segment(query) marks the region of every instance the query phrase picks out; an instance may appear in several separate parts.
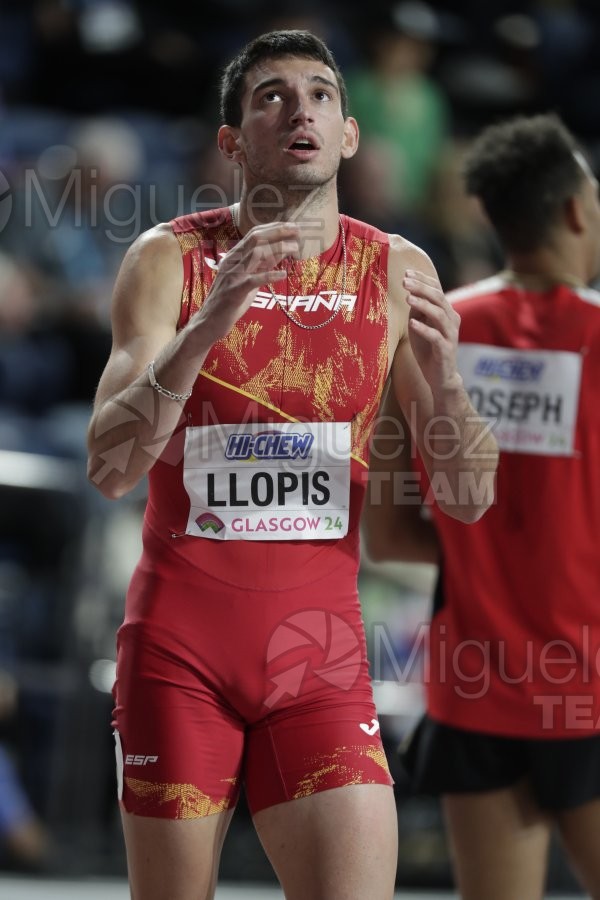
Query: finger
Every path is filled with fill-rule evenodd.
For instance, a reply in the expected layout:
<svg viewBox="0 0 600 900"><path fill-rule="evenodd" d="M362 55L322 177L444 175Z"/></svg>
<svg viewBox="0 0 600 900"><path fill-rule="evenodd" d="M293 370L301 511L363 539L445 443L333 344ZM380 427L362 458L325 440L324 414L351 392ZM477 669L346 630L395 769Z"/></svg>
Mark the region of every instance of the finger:
<svg viewBox="0 0 600 900"><path fill-rule="evenodd" d="M436 288L441 289L439 278L436 276L424 273L420 270L410 269L406 269L405 272L404 278L415 279Z"/></svg>
<svg viewBox="0 0 600 900"><path fill-rule="evenodd" d="M416 278L410 278L405 276L403 280L403 285L408 292L433 299L440 303L446 297L439 284L431 284Z"/></svg>
<svg viewBox="0 0 600 900"><path fill-rule="evenodd" d="M261 283L266 283L272 281L282 281L286 279L288 275L287 271L283 269L276 269L269 272L263 273L257 273L257 277L264 279Z"/></svg>
<svg viewBox="0 0 600 900"><path fill-rule="evenodd" d="M269 282L279 282L285 280L287 277L287 271L280 269L276 269L269 271L264 271L247 274L246 280L249 287L259 287L263 285L268 285Z"/></svg>
<svg viewBox="0 0 600 900"><path fill-rule="evenodd" d="M410 303L412 298L418 298L429 302L433 304L444 311L448 318L457 323L460 322L460 317L454 308L449 302L441 288L423 283L416 280L406 278L404 281L404 286L407 292L406 299Z"/></svg>
<svg viewBox="0 0 600 900"><path fill-rule="evenodd" d="M411 317L424 321L441 331L446 337L451 338L454 334L458 334L458 323L453 317L449 315L446 309L433 303L428 300L413 295L409 295L407 301L411 308Z"/></svg>
<svg viewBox="0 0 600 900"><path fill-rule="evenodd" d="M262 242L269 242L284 239L299 239L302 226L298 223L290 222L274 222L256 226L249 231L242 239L243 243Z"/></svg>
<svg viewBox="0 0 600 900"><path fill-rule="evenodd" d="M409 327L422 338L432 345L440 349L447 343L447 339L439 330L416 318L411 318L409 321Z"/></svg>
<svg viewBox="0 0 600 900"><path fill-rule="evenodd" d="M297 255L299 249L297 241L279 241L272 244L267 243L246 247L238 245L226 254L221 263L224 269L232 272L241 270L250 272L272 270L286 258Z"/></svg>

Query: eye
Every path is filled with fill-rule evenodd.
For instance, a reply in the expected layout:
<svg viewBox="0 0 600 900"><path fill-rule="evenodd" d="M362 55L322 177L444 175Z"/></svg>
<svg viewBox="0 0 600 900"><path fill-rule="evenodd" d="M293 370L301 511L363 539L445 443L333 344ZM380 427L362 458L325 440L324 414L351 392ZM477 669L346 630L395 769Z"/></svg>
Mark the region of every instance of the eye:
<svg viewBox="0 0 600 900"><path fill-rule="evenodd" d="M263 101L270 103L276 102L282 99L282 96L280 92L275 90L270 90L263 95Z"/></svg>
<svg viewBox="0 0 600 900"><path fill-rule="evenodd" d="M332 99L330 94L325 88L320 88L316 90L314 95L317 100L322 101L327 101Z"/></svg>

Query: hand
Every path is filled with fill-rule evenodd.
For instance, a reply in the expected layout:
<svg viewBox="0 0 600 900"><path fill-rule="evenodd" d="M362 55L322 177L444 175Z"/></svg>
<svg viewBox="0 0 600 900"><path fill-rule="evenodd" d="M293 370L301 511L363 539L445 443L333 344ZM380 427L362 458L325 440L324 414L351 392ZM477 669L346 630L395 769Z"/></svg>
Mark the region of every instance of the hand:
<svg viewBox="0 0 600 900"><path fill-rule="evenodd" d="M277 267L286 257L297 256L300 250L300 225L290 222L275 222L254 227L242 238L238 244L221 259L216 277L203 305L197 314L204 327L208 325L214 333L214 340L224 337L252 304L260 286L286 278L286 271Z"/></svg>
<svg viewBox="0 0 600 900"><path fill-rule="evenodd" d="M405 273L403 284L407 292L407 299L410 309L408 328L411 347L416 360L435 397L442 392L454 389L463 383L456 366L456 354L459 334L460 316L447 300L437 278L409 268Z"/></svg>

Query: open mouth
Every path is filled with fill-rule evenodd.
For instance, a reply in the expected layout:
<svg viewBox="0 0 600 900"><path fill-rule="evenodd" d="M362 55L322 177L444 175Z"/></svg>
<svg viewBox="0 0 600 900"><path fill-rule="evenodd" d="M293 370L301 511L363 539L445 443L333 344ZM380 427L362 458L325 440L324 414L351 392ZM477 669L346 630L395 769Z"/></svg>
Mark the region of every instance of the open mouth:
<svg viewBox="0 0 600 900"><path fill-rule="evenodd" d="M288 151L301 152L307 152L314 151L319 149L318 144L311 137L301 136L303 137L298 137L286 148Z"/></svg>

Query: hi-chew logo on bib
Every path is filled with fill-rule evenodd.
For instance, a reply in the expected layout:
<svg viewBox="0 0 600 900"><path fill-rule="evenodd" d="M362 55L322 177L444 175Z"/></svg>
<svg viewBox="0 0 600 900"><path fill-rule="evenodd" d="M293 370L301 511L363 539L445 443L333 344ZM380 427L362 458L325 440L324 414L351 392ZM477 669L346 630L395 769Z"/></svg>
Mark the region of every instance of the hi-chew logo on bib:
<svg viewBox="0 0 600 900"><path fill-rule="evenodd" d="M184 485L190 499L190 508L186 533L199 537L222 540L280 540L335 539L347 534L349 514L351 423L330 423L277 423L266 428L264 424L224 425L189 427L186 431L184 459Z"/></svg>
<svg viewBox="0 0 600 900"><path fill-rule="evenodd" d="M228 439L225 451L225 458L231 460L256 460L271 459L280 460L301 458L306 459L311 449L315 436L310 432L302 432L294 431L287 433L283 433L276 431L266 431L258 434L238 433L231 434Z"/></svg>
<svg viewBox="0 0 600 900"><path fill-rule="evenodd" d="M532 350L493 347L488 345L464 343L458 347L458 367L472 403L479 414L487 418L495 419L494 433L502 450L533 454L560 456L573 456L575 431L579 404L582 359L580 354L566 351Z"/></svg>

